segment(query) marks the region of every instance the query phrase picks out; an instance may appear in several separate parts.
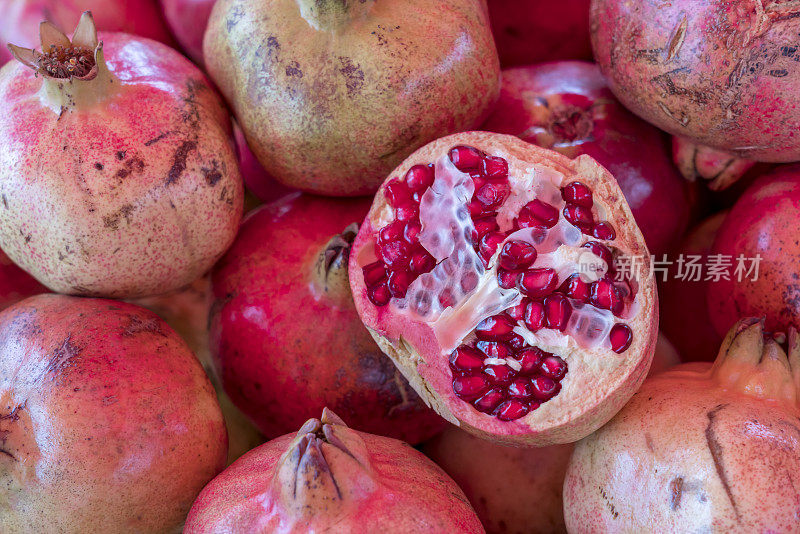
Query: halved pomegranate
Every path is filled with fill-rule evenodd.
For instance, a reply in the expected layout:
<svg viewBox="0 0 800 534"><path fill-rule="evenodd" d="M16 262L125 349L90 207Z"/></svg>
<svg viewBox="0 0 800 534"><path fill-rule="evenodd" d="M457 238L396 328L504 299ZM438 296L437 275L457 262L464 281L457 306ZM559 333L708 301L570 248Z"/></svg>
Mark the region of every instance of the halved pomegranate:
<svg viewBox="0 0 800 534"><path fill-rule="evenodd" d="M469 131L439 139L414 152L383 184L355 241L350 266L351 285L360 316L383 350L391 357L420 395L447 420L487 439L518 445L542 445L575 441L597 429L620 409L643 381L653 356L657 333L657 297L645 241L614 178L588 155L571 159L508 135Z"/></svg>

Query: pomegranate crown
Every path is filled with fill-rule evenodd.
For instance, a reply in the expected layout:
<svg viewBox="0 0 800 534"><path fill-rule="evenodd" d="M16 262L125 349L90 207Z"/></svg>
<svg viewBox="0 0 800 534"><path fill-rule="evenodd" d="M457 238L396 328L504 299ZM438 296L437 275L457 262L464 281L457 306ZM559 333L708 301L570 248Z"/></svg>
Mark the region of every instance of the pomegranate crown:
<svg viewBox="0 0 800 534"><path fill-rule="evenodd" d="M735 390L753 397L787 404L797 408L800 389L800 340L796 329L790 327L786 340L786 351L782 346L783 336L772 336L764 331L764 320L756 318L743 318L729 332L724 340L712 369L712 374L724 387Z"/></svg>
<svg viewBox="0 0 800 534"><path fill-rule="evenodd" d="M49 78L90 80L96 78L98 71L98 65L102 65L102 42L98 42L96 27L91 12L87 11L82 14L71 41L66 34L49 21L45 21L40 24L40 35L42 52L9 44L8 47L17 60L40 74Z"/></svg>

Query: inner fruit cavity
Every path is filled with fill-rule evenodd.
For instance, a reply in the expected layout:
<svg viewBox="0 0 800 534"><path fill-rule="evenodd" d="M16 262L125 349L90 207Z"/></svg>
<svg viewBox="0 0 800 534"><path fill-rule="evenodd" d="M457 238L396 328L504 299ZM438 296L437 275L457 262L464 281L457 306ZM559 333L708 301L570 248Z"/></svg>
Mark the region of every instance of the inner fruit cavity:
<svg viewBox="0 0 800 534"><path fill-rule="evenodd" d="M619 354L627 350L634 339L631 329L621 320L632 315L635 286L615 275L616 229L601 217L590 187L579 181L565 183L562 174L536 165L527 174L510 180L508 160L468 146L456 146L435 162L412 166L403 178L392 178L383 190L391 209L391 221L379 230L375 244L375 260L362 267L368 298L377 307L391 306L395 311L430 325L449 360L455 394L477 410L505 421L519 419L559 394L568 372L568 362L559 355L542 349L542 345L566 346L565 337L583 348L604 347Z"/></svg>

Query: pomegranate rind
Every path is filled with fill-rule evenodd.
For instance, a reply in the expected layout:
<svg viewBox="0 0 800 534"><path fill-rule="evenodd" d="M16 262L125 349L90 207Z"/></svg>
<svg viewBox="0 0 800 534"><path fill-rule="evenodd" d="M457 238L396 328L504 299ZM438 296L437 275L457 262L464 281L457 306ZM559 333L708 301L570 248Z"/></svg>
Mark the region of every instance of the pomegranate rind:
<svg viewBox="0 0 800 534"><path fill-rule="evenodd" d="M377 193L372 207L356 238L350 260L350 280L359 315L383 351L389 355L421 397L446 420L484 439L520 446L540 446L577 441L597 429L614 415L641 385L651 364L658 334L657 292L648 260L642 264L636 300L640 308L636 316L624 319L634 332L634 339L629 349L619 357L603 347L589 351L573 347L568 354L558 354L567 360L570 369L562 383L563 389L557 396L522 418L512 422L503 422L477 411L453 393L451 372L430 326L393 313L389 307L378 308L369 301L359 260L361 247L371 247L388 207L384 185ZM533 164L555 171L565 176L562 185L579 179L594 191L595 205L603 208L607 218L618 231L614 244L628 255L649 258L647 247L621 191L610 173L591 158L585 155L572 160L555 152L529 144L513 136L483 132L467 132L441 138L416 151L392 173L391 177L402 176L414 165L431 163L457 145L467 145L508 160L510 179ZM581 360L576 366L569 357L570 353Z"/></svg>

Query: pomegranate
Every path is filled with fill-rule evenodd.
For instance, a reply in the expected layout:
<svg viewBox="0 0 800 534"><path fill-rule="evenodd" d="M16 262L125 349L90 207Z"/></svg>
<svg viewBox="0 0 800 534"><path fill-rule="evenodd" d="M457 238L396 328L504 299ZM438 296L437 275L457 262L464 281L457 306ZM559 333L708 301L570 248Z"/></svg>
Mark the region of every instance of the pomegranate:
<svg viewBox="0 0 800 534"><path fill-rule="evenodd" d="M508 534L534 532L542 534L565 531L562 501L562 487L567 466L574 444L566 444L526 449L501 445L483 440L452 426L424 445L423 451L450 475L465 493L489 534ZM649 376L680 363L677 354L663 335L659 334L655 354Z"/></svg>
<svg viewBox="0 0 800 534"><path fill-rule="evenodd" d="M695 173L712 180L711 188L725 188L751 165L738 159L772 162L800 161L800 58L796 42L800 27L800 7L796 2L737 0L674 0L670 2L630 2L618 0L594 0L592 4L592 41L595 57L615 94L625 106L646 120L679 137L676 148L678 166L691 176Z"/></svg>
<svg viewBox="0 0 800 534"><path fill-rule="evenodd" d="M735 322L738 315L766 316L766 327L771 330L785 330L790 326L800 326L800 286L797 282L797 267L800 260L800 248L796 234L797 214L800 207L800 165L779 167L774 171L761 176L739 199L721 225L713 244L712 255L728 256L730 265L729 279L709 280L706 286L708 307L712 323L721 336ZM741 282L736 271L740 264L744 266ZM760 257L756 270L751 259Z"/></svg>
<svg viewBox="0 0 800 534"><path fill-rule="evenodd" d="M623 191L651 252L658 255L669 251L685 230L689 217L687 185L673 166L661 132L631 114L614 98L596 65L587 62L563 61L504 70L501 94L498 104L483 127L487 130L515 135L528 142L552 149L572 158L582 154L590 155L613 174Z"/></svg>
<svg viewBox="0 0 800 534"><path fill-rule="evenodd" d="M85 10L92 10L99 29L103 31L120 31L157 40L171 45L172 40L157 7L156 0L3 0L0 4L0 66L13 58L6 46L8 42L31 48L37 44L35 40L41 20L48 20L60 28L70 28Z"/></svg>
<svg viewBox="0 0 800 534"><path fill-rule="evenodd" d="M0 503L0 524L6 532L174 532L180 527L197 493L224 467L226 448L224 423L213 390L202 369L184 341L152 312L126 302L48 294L31 297L0 312Z"/></svg>
<svg viewBox="0 0 800 534"><path fill-rule="evenodd" d="M9 306L25 298L48 291L48 290L23 271L6 256L7 255L0 250L0 310L4 309Z"/></svg>
<svg viewBox="0 0 800 534"><path fill-rule="evenodd" d="M592 58L589 24L589 12L590 0L565 0L555 3L545 0L488 0L488 4L492 30L496 42L502 67L535 63L544 61L574 59L588 59Z"/></svg>
<svg viewBox="0 0 800 534"><path fill-rule="evenodd" d="M277 200L294 190L284 186L276 181L268 174L252 152L249 147L243 133L238 125L234 125L234 137L236 142L239 161L239 165L243 180L248 192L255 196L260 202L267 203Z"/></svg>
<svg viewBox="0 0 800 534"><path fill-rule="evenodd" d="M228 465L248 451L264 442L263 436L240 410L232 402L221 386L213 371L209 346L208 321L210 302L210 276L206 275L198 279L190 285L163 295L138 299L133 302L149 309L161 317L185 340L204 368L215 389L226 425L228 438Z"/></svg>
<svg viewBox="0 0 800 534"><path fill-rule="evenodd" d="M286 435L271 441L245 455L216 478L203 490L190 511L184 532L188 534L228 531L234 525L237 532L268 533L272 532L293 533L317 532L336 533L365 532L438 533L446 532L483 533L479 520L461 490L444 472L422 454L403 442L350 429L337 415L325 408L320 419L309 419L295 435Z"/></svg>
<svg viewBox="0 0 800 534"><path fill-rule="evenodd" d="M647 380L631 401L606 426L577 444L567 471L564 487L564 507L567 529L571 532L796 532L800 502L800 437L798 399L800 368L800 342L794 329L788 333L788 355L756 319L742 319L728 334L713 365L700 362L682 365Z"/></svg>
<svg viewBox="0 0 800 534"><path fill-rule="evenodd" d="M573 160L505 134L469 132L439 139L411 155L382 186L354 244L350 268L351 285L360 316L383 350L391 357L418 393L446 419L484 438L519 445L541 445L576 441L604 423L623 405L644 378L652 358L657 332L657 299L646 245L613 176L585 154Z"/></svg>
<svg viewBox="0 0 800 534"><path fill-rule="evenodd" d="M251 148L267 171L284 185L315 193L336 196L373 194L387 173L418 147L442 135L477 127L485 118L500 89L499 62L490 29L484 0L275 0L220 0L211 15L203 46L207 69L230 103Z"/></svg>
<svg viewBox="0 0 800 534"><path fill-rule="evenodd" d="M122 34L109 34L99 43L90 13L83 14L72 42L49 22L42 25L43 54L11 45L19 62L0 71L0 99L6 111L0 114L0 174L0 245L12 260L53 291L72 294L132 297L161 293L184 286L208 270L233 240L241 217L243 190L232 142L229 120L223 105L201 72L176 52L159 43Z"/></svg>
<svg viewBox="0 0 800 534"><path fill-rule="evenodd" d="M346 415L355 429L419 443L443 429L445 422L425 405L372 339L357 315L348 281L348 262L351 244L370 204L370 199L326 199L296 193L253 212L247 217L232 248L220 262L213 273L213 305L210 319L212 352L221 382L235 404L249 416L269 439L301 426L310 413L317 413L327 406Z"/></svg>
<svg viewBox="0 0 800 534"><path fill-rule="evenodd" d="M706 294L709 258L714 239L728 212L720 212L705 219L689 232L674 256L668 257L667 261L673 262L669 266L666 282L657 274L662 289L660 293L660 327L684 358L701 358L707 361L713 360L725 333L717 333L713 325L707 302Z"/></svg>
<svg viewBox="0 0 800 534"><path fill-rule="evenodd" d="M210 16L216 0L159 0L164 13L164 17L172 32L184 51L199 65L203 65L203 55L202 50L204 33Z"/></svg>

